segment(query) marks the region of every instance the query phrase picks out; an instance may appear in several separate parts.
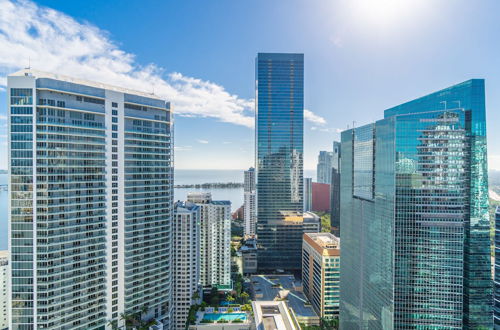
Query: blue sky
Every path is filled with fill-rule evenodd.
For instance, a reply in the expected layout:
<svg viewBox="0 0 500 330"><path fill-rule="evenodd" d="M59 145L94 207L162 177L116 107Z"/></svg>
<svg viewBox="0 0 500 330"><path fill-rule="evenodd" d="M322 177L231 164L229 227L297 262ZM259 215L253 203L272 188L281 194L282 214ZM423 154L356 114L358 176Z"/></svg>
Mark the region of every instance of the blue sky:
<svg viewBox="0 0 500 330"><path fill-rule="evenodd" d="M419 0L243 1L60 1L16 2L0 0L0 87L5 86L5 75L27 65L29 57L34 68L46 71L58 71L88 79L105 81L172 97L177 116L175 126L176 168L245 168L253 165L254 133L251 124L254 89L254 60L257 52L303 52L305 56L305 106L310 111L305 128L305 168L314 168L319 150L330 150L332 141L339 138L339 131L353 124L360 125L382 118L384 109L448 86L472 78L486 78L490 168L500 169L500 132L495 128L499 122L500 90L500 19L500 1L436 0ZM0 90L0 159L6 160L6 111L5 92ZM7 168L6 161L1 161L0 168Z"/></svg>

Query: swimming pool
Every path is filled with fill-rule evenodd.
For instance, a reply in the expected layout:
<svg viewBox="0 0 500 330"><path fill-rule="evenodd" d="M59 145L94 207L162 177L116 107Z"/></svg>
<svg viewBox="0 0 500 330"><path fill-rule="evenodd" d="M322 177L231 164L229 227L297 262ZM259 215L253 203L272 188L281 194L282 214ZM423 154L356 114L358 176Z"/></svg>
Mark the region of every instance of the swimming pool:
<svg viewBox="0 0 500 330"><path fill-rule="evenodd" d="M245 322L247 318L246 313L205 313L203 317L203 319L214 321L218 321L222 319L225 320L229 321L233 321L236 319L241 319Z"/></svg>

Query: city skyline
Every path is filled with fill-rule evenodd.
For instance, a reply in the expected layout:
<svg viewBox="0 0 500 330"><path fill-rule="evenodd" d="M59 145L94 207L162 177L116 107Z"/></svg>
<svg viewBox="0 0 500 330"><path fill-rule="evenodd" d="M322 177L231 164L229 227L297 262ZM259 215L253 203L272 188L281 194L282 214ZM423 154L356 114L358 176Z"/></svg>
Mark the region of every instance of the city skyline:
<svg viewBox="0 0 500 330"><path fill-rule="evenodd" d="M251 81L255 54L260 51L305 52L308 71L305 78L305 111L304 169L315 169L318 150L330 150L331 141L340 139L339 132L353 125L360 126L377 118L388 105L400 103L438 88L472 78L485 78L487 82L487 104L490 109L498 108L500 102L492 93L500 87L500 79L495 77L496 49L487 32L500 26L493 15L500 5L490 1L473 4L463 1L447 1L433 2L433 10L427 10L431 1L406 1L413 13L389 0L378 1L380 8L368 17L365 7L340 1L329 4L319 2L306 5L299 2L286 8L277 4L270 4L268 11L262 11L262 2L254 4L221 2L217 4L159 4L153 12L150 6L131 1L113 8L113 15L107 15L111 5L94 1L90 3L43 1L36 3L1 0L2 11L0 47L0 86L5 89L5 76L28 65L40 70L61 72L96 81L103 81L160 95L173 96L173 108L176 115L176 167L181 168L202 168L243 169L253 165L253 88ZM6 157L6 110L5 91L0 91L0 158ZM500 149L499 134L492 129L489 133L490 169L500 169L500 156L492 151ZM123 21L132 18L138 12L151 14L151 20L132 30L123 26ZM163 37L163 30L154 28L155 21L166 12L179 14L171 16L187 17L190 12L190 19L174 18L164 23L167 33ZM261 18L257 31L249 31L243 24L257 17ZM466 19L470 14L479 18L466 26L457 26L453 22ZM429 56L427 49L457 49L450 55L446 52ZM222 18L219 12L227 6L234 11L234 18ZM500 115L490 110L487 114L488 123L500 120ZM292 22L302 15L305 26L295 27ZM368 93L361 97L354 91L358 85ZM176 46L174 51L165 51L163 43ZM149 43L145 33L160 42ZM68 44L65 52L57 44ZM257 33L262 29L269 31L265 35ZM21 11L25 13L21 18L14 14ZM279 9L284 14L275 17ZM283 24L274 24L274 18ZM193 130L201 133L194 137ZM145 84L137 83L144 78Z"/></svg>

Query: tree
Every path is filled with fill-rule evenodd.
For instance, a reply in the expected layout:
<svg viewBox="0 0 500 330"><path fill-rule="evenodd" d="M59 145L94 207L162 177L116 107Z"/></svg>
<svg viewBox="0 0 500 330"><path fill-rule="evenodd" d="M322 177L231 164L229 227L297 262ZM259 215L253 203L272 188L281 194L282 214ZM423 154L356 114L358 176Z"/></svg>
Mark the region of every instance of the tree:
<svg viewBox="0 0 500 330"><path fill-rule="evenodd" d="M231 295L228 294L226 297L226 300L231 303L232 302L236 301L235 300L235 298Z"/></svg>
<svg viewBox="0 0 500 330"><path fill-rule="evenodd" d="M248 301L250 296L249 295L247 292L242 292L240 297L241 297L242 300L245 305Z"/></svg>

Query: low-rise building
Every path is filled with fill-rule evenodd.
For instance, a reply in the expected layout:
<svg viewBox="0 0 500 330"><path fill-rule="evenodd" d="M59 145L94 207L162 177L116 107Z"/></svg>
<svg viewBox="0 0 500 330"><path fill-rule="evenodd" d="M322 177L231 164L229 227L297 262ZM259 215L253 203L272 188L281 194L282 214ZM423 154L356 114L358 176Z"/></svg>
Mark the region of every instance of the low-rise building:
<svg viewBox="0 0 500 330"><path fill-rule="evenodd" d="M239 252L241 253L242 261L242 271L244 275L253 274L257 273L257 246L256 239L247 239L240 249Z"/></svg>
<svg viewBox="0 0 500 330"><path fill-rule="evenodd" d="M290 310L285 301L253 301L252 305L254 313L255 330L300 330L300 326L292 310Z"/></svg>
<svg viewBox="0 0 500 330"><path fill-rule="evenodd" d="M322 318L330 319L339 316L339 298L340 292L339 288L340 278L340 239L329 233L305 233L303 243L303 262L302 271L303 291L311 303L317 314Z"/></svg>

